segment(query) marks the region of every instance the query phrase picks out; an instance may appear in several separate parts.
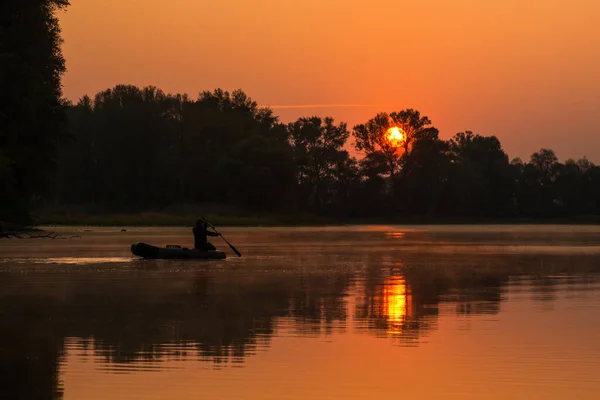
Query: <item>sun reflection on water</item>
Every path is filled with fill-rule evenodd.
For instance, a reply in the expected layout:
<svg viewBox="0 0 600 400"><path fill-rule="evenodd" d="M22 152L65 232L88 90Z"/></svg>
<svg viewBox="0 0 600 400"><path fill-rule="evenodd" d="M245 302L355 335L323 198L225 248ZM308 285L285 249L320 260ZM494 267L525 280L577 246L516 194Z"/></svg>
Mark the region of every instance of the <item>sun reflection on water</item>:
<svg viewBox="0 0 600 400"><path fill-rule="evenodd" d="M404 276L393 276L385 281L383 287L383 313L386 317L388 322L388 333L393 334L401 334L402 332L403 326L408 316L412 300L410 295L408 292L406 282Z"/></svg>

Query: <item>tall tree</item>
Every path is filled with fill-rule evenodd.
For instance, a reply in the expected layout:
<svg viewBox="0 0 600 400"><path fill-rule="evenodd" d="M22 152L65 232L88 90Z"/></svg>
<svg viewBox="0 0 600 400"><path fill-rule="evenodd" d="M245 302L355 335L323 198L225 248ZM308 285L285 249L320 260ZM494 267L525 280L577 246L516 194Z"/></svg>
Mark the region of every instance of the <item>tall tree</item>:
<svg viewBox="0 0 600 400"><path fill-rule="evenodd" d="M422 116L418 110L410 109L390 113L390 119L393 125L399 127L401 130L403 137L401 141L404 151L404 155L409 155L413 145L416 141L423 140L433 140L438 139L438 131L435 127L431 126L431 120L426 116Z"/></svg>
<svg viewBox="0 0 600 400"><path fill-rule="evenodd" d="M92 206L99 211L132 211L159 210L167 206L206 202L216 202L262 209L289 206L294 189L294 167L285 127L277 121L270 110L261 108L241 91L230 93L217 89L213 92L203 92L197 101L190 101L186 95L167 94L152 86L140 88L130 85L120 85L95 94L94 101L85 96L77 105L68 108L69 130L75 140L63 144L60 149L60 167L55 182L55 201L63 204Z"/></svg>
<svg viewBox="0 0 600 400"><path fill-rule="evenodd" d="M65 133L65 105L61 97L61 77L65 70L65 62L60 47L62 39L59 23L55 13L69 5L68 0L4 0L0 5L0 96L0 185L3 195L0 200L0 220L26 220L32 199L45 189L49 173L55 165L56 148L57 142Z"/></svg>
<svg viewBox="0 0 600 400"><path fill-rule="evenodd" d="M452 158L448 153L448 142L434 138L423 138L415 141L410 152L406 156L406 164L411 166L397 178L397 183L400 187L399 198L401 208L410 213L421 215L439 213L444 213L448 206L447 192L450 180L449 175L453 171Z"/></svg>
<svg viewBox="0 0 600 400"><path fill-rule="evenodd" d="M380 159L385 161L385 165L388 173L392 178L405 166L403 161L410 152L415 142L422 139L438 139L438 130L432 126L428 117L422 116L419 111L412 109L407 109L396 112L389 113L380 113L366 123L355 126L353 132L355 139L355 146L357 150L364 153L372 160ZM388 131L392 127L397 127L401 136L400 140L391 140Z"/></svg>
<svg viewBox="0 0 600 400"><path fill-rule="evenodd" d="M560 165L557 157L553 151L549 149L541 149L540 151L532 154L529 162L521 166L522 172L517 185L516 195L521 213L525 215L546 217L555 215L557 211L556 196L556 187L555 183L557 178Z"/></svg>
<svg viewBox="0 0 600 400"><path fill-rule="evenodd" d="M584 214L588 212L588 206L584 195L586 187L585 182L585 171L594 166L586 159L578 162L572 159L568 159L565 163L557 165L557 174L555 184L555 189L556 199L561 213L575 215L580 214Z"/></svg>
<svg viewBox="0 0 600 400"><path fill-rule="evenodd" d="M323 119L317 117L300 118L296 121L287 125L297 170L297 178L301 197L300 201L311 208L320 210L328 200L328 195L334 191L336 168L345 168L351 164L344 165L344 160L348 159L348 154L343 148L349 136L346 123L335 124L333 118L329 117Z"/></svg>
<svg viewBox="0 0 600 400"><path fill-rule="evenodd" d="M507 154L503 150L499 140L494 136L485 137L469 131L458 133L448 142L456 165L453 183L456 195L462 200L456 203L456 213L466 215L493 215L497 216L509 214L513 207L512 202L514 190L514 179Z"/></svg>
<svg viewBox="0 0 600 400"><path fill-rule="evenodd" d="M251 170L258 174L270 174L260 168L270 169L280 162L279 156L274 156L271 149L280 155L289 149L285 127L280 124L270 108L261 107L241 90L237 90L231 93L218 89L212 91L204 91L200 93L197 101L186 104L183 110L182 126L183 164L181 173L184 179L186 197L193 201L232 200L243 204L256 203L254 199L258 194L259 186L251 184L250 180L238 181L236 185L226 185L223 179L223 172L228 177L239 167L238 174L247 173ZM274 162L272 166L262 165L256 158L259 153L259 144L269 146L263 150L269 154L265 163ZM249 169L244 171L241 165L249 161ZM239 158L246 149L252 153ZM269 179L280 179L271 176Z"/></svg>
<svg viewBox="0 0 600 400"><path fill-rule="evenodd" d="M354 126L353 133L355 140L354 147L360 152L364 153L366 158L370 160L370 164L373 168L375 162L379 162L386 171L389 176L394 177L399 170L402 153L398 151L397 147L388 137L387 132L393 125L388 113L379 113L365 123Z"/></svg>

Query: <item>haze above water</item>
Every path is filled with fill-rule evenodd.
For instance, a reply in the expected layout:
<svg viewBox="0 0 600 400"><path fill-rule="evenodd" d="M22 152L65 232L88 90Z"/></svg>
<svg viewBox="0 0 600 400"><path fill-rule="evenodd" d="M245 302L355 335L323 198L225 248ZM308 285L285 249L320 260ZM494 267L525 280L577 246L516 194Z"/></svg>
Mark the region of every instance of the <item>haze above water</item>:
<svg viewBox="0 0 600 400"><path fill-rule="evenodd" d="M157 244L191 245L191 229L97 229L67 228L59 231L66 235L80 234L81 239L0 240L0 398L5 399L217 399L385 399L389 398L596 399L600 384L600 227L519 226L437 227L368 226L332 228L223 228L222 232L244 255L238 259L220 239L212 241L230 257L219 261L143 261L132 257L128 247L137 240Z"/></svg>

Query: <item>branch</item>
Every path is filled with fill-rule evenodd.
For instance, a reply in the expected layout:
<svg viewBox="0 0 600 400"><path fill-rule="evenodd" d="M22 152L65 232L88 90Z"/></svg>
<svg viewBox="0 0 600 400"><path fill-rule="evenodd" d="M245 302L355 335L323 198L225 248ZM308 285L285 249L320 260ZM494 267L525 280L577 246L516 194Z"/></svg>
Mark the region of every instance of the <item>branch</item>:
<svg viewBox="0 0 600 400"><path fill-rule="evenodd" d="M0 239L4 238L9 239L13 238L20 239L39 239L43 238L56 239L73 239L77 238L81 239L81 235L63 236L56 232L49 232L36 228L23 226L10 223L4 221L0 221Z"/></svg>
<svg viewBox="0 0 600 400"><path fill-rule="evenodd" d="M9 239L13 238L20 239L42 239L46 238L53 239L73 239L77 238L81 239L80 235L67 236L63 236L58 233L54 232L50 232L37 234L33 234L29 232L21 232L9 231L7 232L0 232L0 238L4 238Z"/></svg>

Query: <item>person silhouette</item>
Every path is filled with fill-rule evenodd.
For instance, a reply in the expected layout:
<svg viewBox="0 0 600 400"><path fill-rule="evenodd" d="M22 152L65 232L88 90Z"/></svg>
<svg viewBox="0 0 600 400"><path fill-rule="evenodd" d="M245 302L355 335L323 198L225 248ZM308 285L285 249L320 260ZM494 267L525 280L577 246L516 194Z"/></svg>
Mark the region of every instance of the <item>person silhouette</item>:
<svg viewBox="0 0 600 400"><path fill-rule="evenodd" d="M220 236L216 233L208 230L208 225L202 220L198 219L193 229L194 241L194 248L198 250L207 251L212 250L216 250L215 246L211 244L208 240L207 236L211 236L213 237Z"/></svg>

